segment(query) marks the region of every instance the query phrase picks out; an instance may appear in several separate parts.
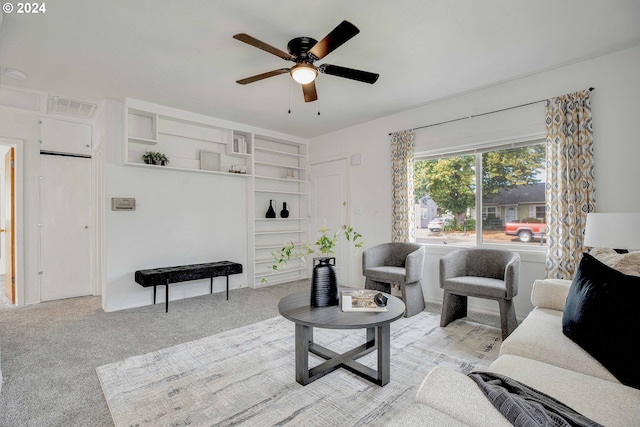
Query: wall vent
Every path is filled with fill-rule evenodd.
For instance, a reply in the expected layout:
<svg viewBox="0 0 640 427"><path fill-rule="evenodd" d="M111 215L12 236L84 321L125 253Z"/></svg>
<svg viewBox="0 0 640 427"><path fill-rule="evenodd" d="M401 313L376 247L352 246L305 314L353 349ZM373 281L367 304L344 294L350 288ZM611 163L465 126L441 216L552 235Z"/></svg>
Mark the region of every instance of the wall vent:
<svg viewBox="0 0 640 427"><path fill-rule="evenodd" d="M90 119L93 115L97 108L97 104L84 101L76 100L59 96L50 96L49 99L48 108L50 114L59 114L77 117L79 118Z"/></svg>

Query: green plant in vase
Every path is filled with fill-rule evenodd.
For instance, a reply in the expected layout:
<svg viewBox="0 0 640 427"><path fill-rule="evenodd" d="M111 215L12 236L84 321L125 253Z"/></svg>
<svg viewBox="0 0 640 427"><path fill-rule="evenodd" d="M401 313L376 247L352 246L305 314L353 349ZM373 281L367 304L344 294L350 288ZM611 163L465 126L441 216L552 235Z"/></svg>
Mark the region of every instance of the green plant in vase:
<svg viewBox="0 0 640 427"><path fill-rule="evenodd" d="M164 154L160 152L146 151L141 157L144 163L147 164L165 165L165 164L169 163L168 157Z"/></svg>
<svg viewBox="0 0 640 427"><path fill-rule="evenodd" d="M284 245L281 249L272 252L275 262L271 267L274 271L278 271L281 266L286 265L289 261L299 259L306 262L306 257L313 255L324 260L334 253L334 249L337 245L340 237L344 237L349 242L356 248L361 248L364 243L361 239L362 235L356 231L351 225L347 227L330 235L328 228L324 227L319 230L319 235L315 243L311 244L297 245L292 241ZM268 281L264 276L262 282Z"/></svg>
<svg viewBox="0 0 640 427"><path fill-rule="evenodd" d="M146 151L141 157L144 163L147 164L154 164L154 156L155 152L151 151Z"/></svg>

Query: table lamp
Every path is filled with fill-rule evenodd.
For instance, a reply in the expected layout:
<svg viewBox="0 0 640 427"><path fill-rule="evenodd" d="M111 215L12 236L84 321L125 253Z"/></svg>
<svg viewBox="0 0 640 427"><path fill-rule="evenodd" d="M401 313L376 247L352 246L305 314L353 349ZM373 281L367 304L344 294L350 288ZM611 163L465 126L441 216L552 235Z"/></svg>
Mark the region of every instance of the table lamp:
<svg viewBox="0 0 640 427"><path fill-rule="evenodd" d="M602 247L614 249L619 253L626 253L631 249L640 249L640 213L588 213L586 222L584 238L584 246L595 247Z"/></svg>

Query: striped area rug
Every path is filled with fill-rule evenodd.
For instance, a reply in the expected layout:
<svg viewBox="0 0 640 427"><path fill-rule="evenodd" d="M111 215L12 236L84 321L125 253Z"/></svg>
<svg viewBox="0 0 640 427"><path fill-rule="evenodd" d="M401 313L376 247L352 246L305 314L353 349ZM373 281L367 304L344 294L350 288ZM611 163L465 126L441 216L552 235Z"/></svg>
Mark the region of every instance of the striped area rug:
<svg viewBox="0 0 640 427"><path fill-rule="evenodd" d="M114 422L116 426L242 425L253 426L352 426L383 422L411 403L424 376L436 365L446 366L463 373L486 368L499 355L500 329L461 320L455 321L445 328L439 328L439 314L423 312L410 318L402 318L391 324L391 382L383 387L378 387L342 369L337 370L306 386L301 386L295 381L294 324L282 317L278 317L194 341L98 367L97 373ZM314 340L335 351L343 352L364 342L366 330L334 330L314 329ZM376 368L375 352L359 359L360 363ZM322 359L310 356L310 367L320 363Z"/></svg>

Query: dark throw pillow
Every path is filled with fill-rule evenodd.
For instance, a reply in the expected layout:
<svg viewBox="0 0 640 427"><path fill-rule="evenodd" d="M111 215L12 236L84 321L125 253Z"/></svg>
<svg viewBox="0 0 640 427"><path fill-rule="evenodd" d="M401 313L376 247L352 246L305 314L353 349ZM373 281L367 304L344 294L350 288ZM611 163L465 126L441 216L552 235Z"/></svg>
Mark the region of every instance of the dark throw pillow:
<svg viewBox="0 0 640 427"><path fill-rule="evenodd" d="M638 342L640 338L640 277L627 275L602 263L590 255L585 253L570 287L563 313L562 325L564 334L579 345L597 360L623 384L640 389L640 369L636 366L640 358L640 347Z"/></svg>

